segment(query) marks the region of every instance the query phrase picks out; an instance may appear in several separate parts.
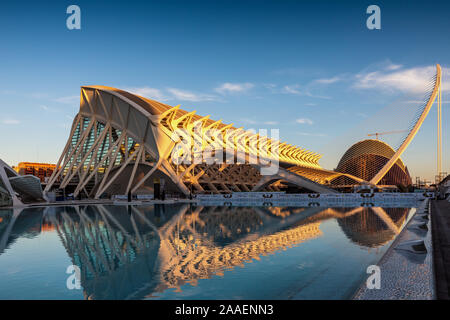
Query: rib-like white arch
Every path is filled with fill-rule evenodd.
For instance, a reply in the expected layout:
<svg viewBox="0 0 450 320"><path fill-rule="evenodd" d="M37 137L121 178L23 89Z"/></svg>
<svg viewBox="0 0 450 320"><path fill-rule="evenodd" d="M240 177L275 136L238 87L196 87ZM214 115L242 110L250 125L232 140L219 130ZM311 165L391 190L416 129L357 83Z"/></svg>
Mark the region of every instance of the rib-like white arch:
<svg viewBox="0 0 450 320"><path fill-rule="evenodd" d="M412 129L406 138L396 152L392 157L384 166L370 181L370 183L376 185L380 181L396 162L400 157L414 138L428 114L435 100L440 89L441 83L441 68L439 64L437 64L436 67L437 68L435 84L431 95L421 115Z"/></svg>

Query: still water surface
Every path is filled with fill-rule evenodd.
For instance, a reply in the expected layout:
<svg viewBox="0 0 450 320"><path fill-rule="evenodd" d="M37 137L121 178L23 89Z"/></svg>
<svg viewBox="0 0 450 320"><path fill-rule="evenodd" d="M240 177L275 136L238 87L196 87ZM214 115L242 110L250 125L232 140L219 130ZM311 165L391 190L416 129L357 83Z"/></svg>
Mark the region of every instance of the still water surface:
<svg viewBox="0 0 450 320"><path fill-rule="evenodd" d="M179 204L173 205L130 206L110 206L106 205L38 208L19 210L0 210L0 299L349 299L365 279L367 266L377 263L415 210L411 208L387 208L261 207L199 206ZM71 274L65 273L71 264L80 267L81 288L69 290L66 281Z"/></svg>

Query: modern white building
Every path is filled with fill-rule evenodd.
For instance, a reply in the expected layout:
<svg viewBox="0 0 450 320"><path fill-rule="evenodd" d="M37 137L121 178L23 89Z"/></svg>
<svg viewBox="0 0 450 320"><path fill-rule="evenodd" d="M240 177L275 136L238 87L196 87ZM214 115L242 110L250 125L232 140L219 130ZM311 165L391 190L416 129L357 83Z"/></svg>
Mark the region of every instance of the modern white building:
<svg viewBox="0 0 450 320"><path fill-rule="evenodd" d="M45 199L41 185L40 179L31 175L20 176L8 165L0 159L0 206L21 206L26 203L44 201Z"/></svg>

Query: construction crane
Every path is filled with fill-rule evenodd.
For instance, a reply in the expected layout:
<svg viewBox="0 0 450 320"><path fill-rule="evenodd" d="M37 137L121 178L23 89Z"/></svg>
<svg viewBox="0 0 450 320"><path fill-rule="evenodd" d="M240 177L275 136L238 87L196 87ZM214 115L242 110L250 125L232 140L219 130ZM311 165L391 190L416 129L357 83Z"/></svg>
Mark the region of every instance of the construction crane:
<svg viewBox="0 0 450 320"><path fill-rule="evenodd" d="M392 134L406 132L409 130L399 130L397 131L380 132L372 133L368 134L368 136L376 136L376 139L379 140L379 136L381 135Z"/></svg>

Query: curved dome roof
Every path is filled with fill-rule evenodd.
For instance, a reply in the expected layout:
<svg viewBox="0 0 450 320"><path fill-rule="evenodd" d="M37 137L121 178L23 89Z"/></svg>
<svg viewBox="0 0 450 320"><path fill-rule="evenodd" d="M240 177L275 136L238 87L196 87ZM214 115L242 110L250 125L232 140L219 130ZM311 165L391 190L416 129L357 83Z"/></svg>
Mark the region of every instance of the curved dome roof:
<svg viewBox="0 0 450 320"><path fill-rule="evenodd" d="M104 91L108 92L113 92L121 96L126 98L135 103L146 111L153 115L160 115L169 110L173 108L173 106L163 103L123 90L111 87L98 85L94 85L92 86L84 86L81 88L91 89L95 89ZM189 112L182 109L178 109L175 111L175 118L181 117ZM193 113L192 117L194 121L205 118L201 116ZM205 122L208 126L216 122L215 120L207 118ZM220 122L217 128L222 128L228 125ZM236 129L235 127L231 126L230 129Z"/></svg>
<svg viewBox="0 0 450 320"><path fill-rule="evenodd" d="M126 91L111 87L105 86L96 85L94 86L83 86L83 88L91 88L106 91L110 91L115 92L127 98L138 105L142 107L151 114L156 115L160 114L172 108L172 106L153 100L139 96L140 95L133 94Z"/></svg>
<svg viewBox="0 0 450 320"><path fill-rule="evenodd" d="M360 141L351 146L345 153L342 157L337 167L337 171L348 161L359 156L369 154L381 156L385 158L389 159L395 154L395 150L390 146L386 143L379 140L371 139L365 139L367 140ZM401 159L399 158L396 163L404 172L406 167Z"/></svg>

